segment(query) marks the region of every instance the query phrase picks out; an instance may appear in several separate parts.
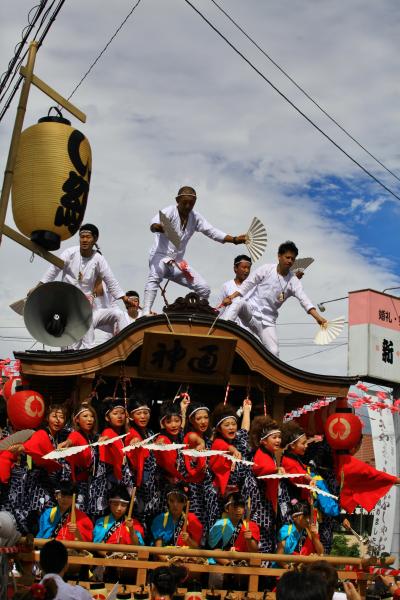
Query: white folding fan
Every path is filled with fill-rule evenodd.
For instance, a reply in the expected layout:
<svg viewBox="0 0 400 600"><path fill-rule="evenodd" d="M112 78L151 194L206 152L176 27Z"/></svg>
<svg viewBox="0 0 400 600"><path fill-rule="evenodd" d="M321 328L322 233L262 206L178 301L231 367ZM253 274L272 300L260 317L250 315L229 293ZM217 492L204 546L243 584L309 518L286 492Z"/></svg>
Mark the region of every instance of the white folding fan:
<svg viewBox="0 0 400 600"><path fill-rule="evenodd" d="M34 430L30 429L25 429L14 433L0 441L0 451L7 450L11 446L15 444L21 444L27 441L35 432Z"/></svg>
<svg viewBox="0 0 400 600"><path fill-rule="evenodd" d="M307 257L303 258L297 258L290 269L290 271L295 272L301 270L299 271L303 271L306 269L314 262L314 258L310 257Z"/></svg>
<svg viewBox="0 0 400 600"><path fill-rule="evenodd" d="M180 247L181 240L178 234L169 218L161 211L159 211L159 215L160 223L163 227L164 233L168 239L175 246L178 251Z"/></svg>
<svg viewBox="0 0 400 600"><path fill-rule="evenodd" d="M259 259L263 254L267 244L267 233L265 228L262 222L256 217L254 217L246 234L246 239L245 244L253 262Z"/></svg>
<svg viewBox="0 0 400 600"><path fill-rule="evenodd" d="M205 457L219 455L223 455L227 454L227 451L215 450L201 450L199 451L195 449L186 449L182 450L182 454L193 457Z"/></svg>
<svg viewBox="0 0 400 600"><path fill-rule="evenodd" d="M312 492L328 497L338 500L338 497L315 486L305 484L301 484L295 483L296 487L301 487L299 488L307 489Z"/></svg>
<svg viewBox="0 0 400 600"><path fill-rule="evenodd" d="M332 342L341 332L344 326L345 318L342 316L335 319L333 319L319 326L319 329L317 333L314 338L314 343L318 345L326 345Z"/></svg>
<svg viewBox="0 0 400 600"><path fill-rule="evenodd" d="M287 479L293 478L304 477L304 474L294 473L273 473L266 475L262 476L258 476L257 479L280 479L289 478Z"/></svg>

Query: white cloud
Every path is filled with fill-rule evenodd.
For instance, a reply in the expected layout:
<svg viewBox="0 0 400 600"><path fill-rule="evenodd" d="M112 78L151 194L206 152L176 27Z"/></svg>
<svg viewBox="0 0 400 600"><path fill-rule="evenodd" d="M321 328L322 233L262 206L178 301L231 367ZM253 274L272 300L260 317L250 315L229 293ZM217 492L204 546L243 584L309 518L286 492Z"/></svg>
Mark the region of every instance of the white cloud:
<svg viewBox="0 0 400 600"><path fill-rule="evenodd" d="M317 259L304 278L304 286L315 302L346 295L349 290L365 287L382 289L398 282L389 265L376 256L372 259L358 253L356 237L332 218L322 217L318 202L307 197L310 180L360 177L358 170L314 130L270 89L181 1L148 0L142 3L72 99L89 117L83 128L93 148L93 176L86 219L99 224L103 251L123 287L143 289L147 270L147 253L152 240L147 224L158 209L171 203L178 187L186 182L198 189L198 209L214 224L235 234L244 231L254 214L265 221L270 240L264 260L272 261L280 241L294 238L303 254ZM396 88L399 14L394 0L380 4L370 0L328 3L299 0L282 0L278 3L232 0L222 5L311 93L394 169L400 166L395 123L399 116ZM68 95L132 5L122 0L113 4L98 0L70 0L63 8L37 57L36 74L61 93ZM0 291L1 326L20 326L20 320L7 309L9 302L21 296L40 276L46 265L38 257L30 265L28 252L5 239L0 252L3 285ZM360 160L366 160L362 152L321 115L208 3L196 3L294 101ZM231 274L231 264L238 248L217 245L201 236L192 240L187 258L210 282L214 292ZM283 308L280 321L308 324L279 327L281 336L302 339L297 348L282 347L281 356L288 360L320 349L305 344L313 337L314 325L293 300ZM31 3L2 0L1 54L4 69L23 26ZM292 363L305 370L344 374L347 368L345 347ZM44 95L32 90L25 125L31 124L46 112L50 103ZM0 148L4 163L16 108L15 100L2 124ZM361 198L352 198L351 210L372 213L385 208L383 195L361 204ZM346 314L346 304L332 304L326 314ZM0 343L3 355L25 344ZM168 294L170 299L185 291L171 284ZM380 190L371 183L370 192Z"/></svg>

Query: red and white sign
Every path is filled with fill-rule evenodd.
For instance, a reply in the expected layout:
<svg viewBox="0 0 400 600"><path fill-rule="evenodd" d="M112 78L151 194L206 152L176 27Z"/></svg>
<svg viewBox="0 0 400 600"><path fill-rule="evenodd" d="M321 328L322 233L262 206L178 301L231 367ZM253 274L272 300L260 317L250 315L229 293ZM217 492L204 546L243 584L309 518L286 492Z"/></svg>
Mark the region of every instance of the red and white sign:
<svg viewBox="0 0 400 600"><path fill-rule="evenodd" d="M349 376L369 376L388 382L400 383L400 298L372 290L349 292L349 339L348 372Z"/></svg>

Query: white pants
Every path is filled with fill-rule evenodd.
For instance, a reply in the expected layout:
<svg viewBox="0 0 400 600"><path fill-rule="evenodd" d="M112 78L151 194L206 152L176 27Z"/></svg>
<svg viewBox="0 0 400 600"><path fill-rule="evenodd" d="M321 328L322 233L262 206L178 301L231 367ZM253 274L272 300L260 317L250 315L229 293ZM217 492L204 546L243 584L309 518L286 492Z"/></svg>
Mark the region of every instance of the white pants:
<svg viewBox="0 0 400 600"><path fill-rule="evenodd" d="M153 258L150 262L150 266L148 278L145 288L144 294L143 315L148 315L150 312L157 294L159 284L165 279L167 279L186 287L194 291L202 298L208 299L210 292L210 287L200 274L189 266L190 273L194 279L188 280L183 273L174 263L170 264L164 262L165 257L159 258L159 256Z"/></svg>
<svg viewBox="0 0 400 600"><path fill-rule="evenodd" d="M232 303L227 307L225 309L220 318L224 320L228 320L235 321L239 318L242 323L258 336L267 349L273 354L279 357L279 348L276 327L275 323L267 324L262 322L254 317L248 302L242 298L235 298Z"/></svg>
<svg viewBox="0 0 400 600"><path fill-rule="evenodd" d="M83 338L71 346L69 347L76 350L88 349L93 347L96 345L95 338L95 329L99 329L109 334L111 337L117 334L130 323L128 313L118 308L101 308L93 310L93 317L91 326Z"/></svg>

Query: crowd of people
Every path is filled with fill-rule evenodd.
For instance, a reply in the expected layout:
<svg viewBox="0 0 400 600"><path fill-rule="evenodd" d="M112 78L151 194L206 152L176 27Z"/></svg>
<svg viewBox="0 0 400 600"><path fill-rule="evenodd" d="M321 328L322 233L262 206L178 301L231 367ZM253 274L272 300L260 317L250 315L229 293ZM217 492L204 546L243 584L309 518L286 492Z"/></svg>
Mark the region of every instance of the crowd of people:
<svg viewBox="0 0 400 600"><path fill-rule="evenodd" d="M333 493L339 489L333 475L328 482L325 469L323 480L317 467L309 467L308 460L321 442L315 442L307 448L307 436L299 425L293 421L280 425L268 416L251 417L251 400L245 399L240 419L235 407L226 404L217 405L212 412L204 403L189 402L187 398L164 402L160 408L158 434L149 429L151 406L143 392L137 390L126 407L124 400L112 398L105 402L101 416L105 425L99 431L97 410L88 402L77 407L68 425L65 405L49 406L44 427L36 431L29 440L0 453L1 508L14 514L21 531L45 538L92 541L106 541L137 544L151 543L157 546L184 545L191 547L234 548L240 551L330 553L333 527L341 522L339 503L330 497L312 494L294 484L315 482L320 487ZM55 448L72 453L57 460L42 458ZM259 478L267 475L297 473L297 479ZM152 436L157 449L149 449L142 442ZM132 514L126 517L134 487L135 495ZM71 523L72 497L76 499L75 520ZM94 442L114 439L112 443L93 447ZM211 450L210 456L202 455L203 450ZM282 453L279 465L276 456Z"/></svg>
<svg viewBox="0 0 400 600"><path fill-rule="evenodd" d="M139 317L153 315L152 308L158 291L164 278L179 284L197 293L201 299L208 299L211 292L210 287L203 277L184 260L187 244L194 233L199 232L217 242L237 245L246 243L246 234L232 236L214 227L198 212L194 210L197 197L194 188L183 186L178 192L175 205L170 205L161 211L178 240L173 242L165 223L160 222L159 213L154 217L150 226L154 239L149 258L149 273L143 296L143 307L139 307L139 293L132 291L124 293L98 246L99 230L95 225L87 223L81 226L79 232L80 244L64 251L61 255L64 265L63 270L53 265L43 275L39 284L51 283L60 275L63 281L80 289L91 302L93 310L92 324L82 339L78 340L69 348L77 350L90 348L96 345L95 331L101 331L110 338ZM295 296L304 309L319 325L326 322L304 292L300 279L304 273L291 270L299 252L294 242L288 241L281 244L278 250L278 263L262 265L251 273L252 258L245 254L238 255L234 260L234 278L223 284L215 310L222 319L233 321L255 334L269 351L278 356L279 352L276 324L279 309L288 298Z"/></svg>

